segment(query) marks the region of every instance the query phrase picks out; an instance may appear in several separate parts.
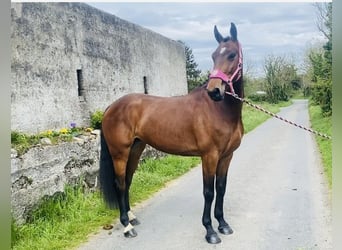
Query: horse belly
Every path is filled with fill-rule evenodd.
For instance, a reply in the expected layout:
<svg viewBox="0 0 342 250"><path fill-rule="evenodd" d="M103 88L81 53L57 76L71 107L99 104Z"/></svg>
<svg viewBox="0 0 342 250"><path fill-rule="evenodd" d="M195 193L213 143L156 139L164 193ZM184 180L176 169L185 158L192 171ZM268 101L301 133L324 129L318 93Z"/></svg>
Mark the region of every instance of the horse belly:
<svg viewBox="0 0 342 250"><path fill-rule="evenodd" d="M192 146L188 144L187 145L183 144L176 144L170 143L168 140L167 142L165 141L147 140L147 142L145 142L158 150L170 154L186 156L199 156L201 155L199 150L195 147Z"/></svg>
<svg viewBox="0 0 342 250"><path fill-rule="evenodd" d="M168 118L167 116L159 117L153 116L155 117L149 117L145 123L141 126L137 132L137 136L146 143L159 150L171 154L190 156L196 156L200 155L198 146L196 138L193 132L191 121L188 119L181 119L183 120Z"/></svg>

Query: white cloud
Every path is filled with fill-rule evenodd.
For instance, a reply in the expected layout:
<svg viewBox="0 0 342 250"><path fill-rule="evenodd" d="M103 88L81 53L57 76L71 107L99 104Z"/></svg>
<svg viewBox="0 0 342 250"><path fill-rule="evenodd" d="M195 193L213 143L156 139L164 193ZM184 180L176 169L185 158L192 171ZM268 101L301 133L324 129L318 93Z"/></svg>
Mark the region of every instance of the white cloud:
<svg viewBox="0 0 342 250"><path fill-rule="evenodd" d="M216 24L223 36L229 35L230 24L232 20L237 26L239 39L243 46L244 54L249 61L261 72L264 59L268 54L288 54L303 55L305 49L312 44L325 41L316 26L316 10L312 3L234 3L104 3L90 4L96 7L159 33L174 40L182 40L192 49L197 63L202 70L211 69L212 65L211 54L217 46L213 33L213 28ZM298 58L299 62L304 58Z"/></svg>

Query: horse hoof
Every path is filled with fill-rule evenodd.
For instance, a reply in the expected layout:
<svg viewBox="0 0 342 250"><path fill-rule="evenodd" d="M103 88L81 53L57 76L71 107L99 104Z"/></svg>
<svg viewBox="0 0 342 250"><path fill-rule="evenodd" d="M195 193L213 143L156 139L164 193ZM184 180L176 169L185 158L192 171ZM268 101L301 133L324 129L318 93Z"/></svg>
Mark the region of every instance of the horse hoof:
<svg viewBox="0 0 342 250"><path fill-rule="evenodd" d="M206 239L208 243L213 244L217 244L221 242L221 240L218 236L217 233L212 233L214 234L206 235Z"/></svg>
<svg viewBox="0 0 342 250"><path fill-rule="evenodd" d="M132 226L136 226L140 224L140 221L139 220L135 218L136 219L131 220L130 223Z"/></svg>
<svg viewBox="0 0 342 250"><path fill-rule="evenodd" d="M221 234L228 235L233 233L233 231L228 225L226 226L219 226L218 229Z"/></svg>
<svg viewBox="0 0 342 250"><path fill-rule="evenodd" d="M135 229L132 229L124 233L124 236L127 238L133 238L137 236L137 231L136 233Z"/></svg>

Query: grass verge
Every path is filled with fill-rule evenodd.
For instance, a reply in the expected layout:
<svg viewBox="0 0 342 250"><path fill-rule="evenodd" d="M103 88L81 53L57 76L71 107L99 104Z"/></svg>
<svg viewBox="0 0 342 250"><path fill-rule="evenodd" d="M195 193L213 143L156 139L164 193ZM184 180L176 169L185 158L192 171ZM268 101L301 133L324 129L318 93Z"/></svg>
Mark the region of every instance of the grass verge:
<svg viewBox="0 0 342 250"><path fill-rule="evenodd" d="M105 224L112 223L114 218L118 218L118 210L111 210L106 208L98 191L88 193L84 193L82 186L75 187L77 188L66 187L64 193L53 198L42 202L38 209L33 212L28 223L18 226L12 221L12 249L42 249L46 250L53 249L69 249L77 246L86 239L89 234L97 231L100 226ZM168 156L158 160L147 159L140 165L134 177L131 189L131 204L135 204L147 198L165 185L165 183L185 173L200 162L199 158L193 157L186 157Z"/></svg>
<svg viewBox="0 0 342 250"><path fill-rule="evenodd" d="M246 104L244 104L243 109L243 121L245 132L246 133L250 132L252 130L260 124L267 120L267 119L271 117L269 115L258 110ZM272 104L265 102L258 103L256 104L267 110L271 112L275 113L279 112L281 107L289 106L292 103L289 101L287 102L281 102L277 104Z"/></svg>
<svg viewBox="0 0 342 250"><path fill-rule="evenodd" d="M322 113L320 106L310 104L309 109L311 124L312 128L323 133L330 135L332 134L332 116L324 117ZM321 155L325 174L327 178L330 189L332 186L332 140L327 139L317 136L315 136Z"/></svg>
<svg viewBox="0 0 342 250"><path fill-rule="evenodd" d="M106 208L98 191L85 193L81 186L75 188L66 187L64 194L58 195L52 199L45 200L37 210L33 212L29 222L18 227L13 221L12 226L12 249L20 250L29 249L68 249L76 247L82 242L84 242L89 234L96 232L100 226L108 223L112 223L114 218L118 218L118 210L110 210ZM195 157L168 156L157 160L147 159L141 163L134 177L130 192L131 204L134 205L146 199L165 185L169 181L182 175L200 163L200 159ZM245 133L250 131L269 118L269 116L244 104L243 113L243 120L245 128ZM280 107L289 105L290 102L273 105L261 102L261 106L273 112L278 112Z"/></svg>

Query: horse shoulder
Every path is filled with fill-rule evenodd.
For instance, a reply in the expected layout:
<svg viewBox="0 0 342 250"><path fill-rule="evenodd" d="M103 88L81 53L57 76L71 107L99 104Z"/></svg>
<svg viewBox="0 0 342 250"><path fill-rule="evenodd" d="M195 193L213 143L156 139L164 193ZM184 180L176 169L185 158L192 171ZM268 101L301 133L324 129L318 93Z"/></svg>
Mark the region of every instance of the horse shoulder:
<svg viewBox="0 0 342 250"><path fill-rule="evenodd" d="M237 125L233 131L232 130L231 138L228 145L228 150L232 152L234 151L240 146L244 131L242 121L241 123L241 119L237 124Z"/></svg>

